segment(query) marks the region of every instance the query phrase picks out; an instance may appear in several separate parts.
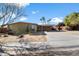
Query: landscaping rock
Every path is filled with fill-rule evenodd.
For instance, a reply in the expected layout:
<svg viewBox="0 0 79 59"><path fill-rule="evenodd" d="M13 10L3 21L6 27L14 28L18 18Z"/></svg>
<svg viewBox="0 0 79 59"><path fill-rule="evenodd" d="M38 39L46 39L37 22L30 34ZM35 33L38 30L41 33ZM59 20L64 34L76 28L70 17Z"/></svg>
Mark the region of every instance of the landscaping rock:
<svg viewBox="0 0 79 59"><path fill-rule="evenodd" d="M8 34L4 34L3 38L4 37L8 37Z"/></svg>
<svg viewBox="0 0 79 59"><path fill-rule="evenodd" d="M19 35L18 39L19 38L23 38L25 36L23 35Z"/></svg>

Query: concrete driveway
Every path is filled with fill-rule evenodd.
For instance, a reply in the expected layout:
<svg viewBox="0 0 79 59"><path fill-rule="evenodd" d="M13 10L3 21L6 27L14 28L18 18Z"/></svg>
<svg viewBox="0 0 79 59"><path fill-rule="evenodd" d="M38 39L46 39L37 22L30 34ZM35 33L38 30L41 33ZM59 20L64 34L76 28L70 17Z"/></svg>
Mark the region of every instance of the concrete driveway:
<svg viewBox="0 0 79 59"><path fill-rule="evenodd" d="M52 45L54 47L62 47L75 46L79 46L79 31L70 31L66 32L47 32L48 42L48 44Z"/></svg>

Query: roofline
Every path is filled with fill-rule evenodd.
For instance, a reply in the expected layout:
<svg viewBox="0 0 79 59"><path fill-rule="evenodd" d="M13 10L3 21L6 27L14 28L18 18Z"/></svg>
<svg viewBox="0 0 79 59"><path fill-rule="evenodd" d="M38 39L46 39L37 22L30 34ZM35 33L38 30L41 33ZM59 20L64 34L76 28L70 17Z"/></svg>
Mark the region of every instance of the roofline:
<svg viewBox="0 0 79 59"><path fill-rule="evenodd" d="M11 23L14 24L21 23L28 24L32 24L36 25L38 24L27 22L14 22L16 23ZM11 25L11 24L10 23L10 25Z"/></svg>

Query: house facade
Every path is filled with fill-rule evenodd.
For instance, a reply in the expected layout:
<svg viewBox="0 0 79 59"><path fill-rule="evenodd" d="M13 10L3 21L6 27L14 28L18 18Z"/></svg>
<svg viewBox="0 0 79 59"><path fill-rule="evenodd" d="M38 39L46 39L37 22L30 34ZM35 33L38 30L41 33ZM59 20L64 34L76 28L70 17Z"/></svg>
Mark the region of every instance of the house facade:
<svg viewBox="0 0 79 59"><path fill-rule="evenodd" d="M9 29L13 31L17 34L25 34L31 32L36 32L37 30L37 24L24 22L15 22L17 23L13 23L9 25Z"/></svg>

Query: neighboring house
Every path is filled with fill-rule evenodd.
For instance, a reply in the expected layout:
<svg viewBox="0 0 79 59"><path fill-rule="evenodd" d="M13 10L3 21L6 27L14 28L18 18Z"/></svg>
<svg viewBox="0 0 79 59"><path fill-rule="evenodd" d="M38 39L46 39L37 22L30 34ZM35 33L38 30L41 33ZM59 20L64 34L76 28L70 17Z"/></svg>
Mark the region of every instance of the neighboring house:
<svg viewBox="0 0 79 59"><path fill-rule="evenodd" d="M54 25L38 25L38 29L36 30L41 31L51 31L56 29L52 26Z"/></svg>
<svg viewBox="0 0 79 59"><path fill-rule="evenodd" d="M17 34L24 34L32 32L36 32L37 30L37 24L25 22L15 22L17 23L13 23L9 25L9 29L13 31Z"/></svg>

